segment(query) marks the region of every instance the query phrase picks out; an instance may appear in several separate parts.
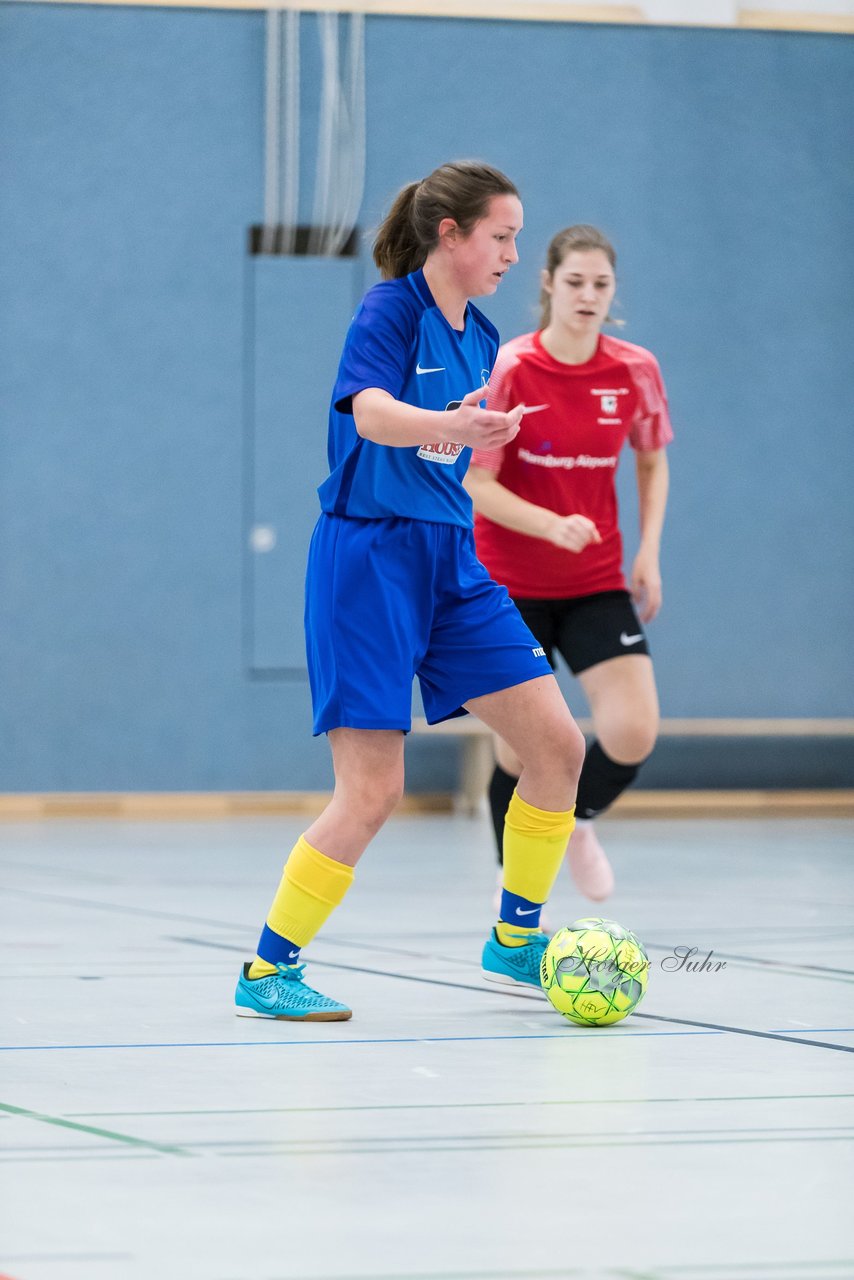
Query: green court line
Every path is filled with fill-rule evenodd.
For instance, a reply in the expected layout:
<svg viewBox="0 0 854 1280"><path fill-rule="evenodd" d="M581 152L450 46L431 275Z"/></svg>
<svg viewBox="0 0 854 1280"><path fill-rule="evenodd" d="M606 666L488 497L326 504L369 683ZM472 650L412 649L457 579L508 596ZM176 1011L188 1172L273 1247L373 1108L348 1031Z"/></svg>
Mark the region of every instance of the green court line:
<svg viewBox="0 0 854 1280"><path fill-rule="evenodd" d="M324 1149L331 1146L346 1148L349 1144L387 1146L402 1142L428 1145L433 1141L481 1144L497 1141L507 1142L530 1141L547 1143L574 1140L583 1142L601 1139L650 1138L672 1139L739 1136L760 1138L795 1135L810 1136L830 1135L844 1137L854 1135L854 1126L826 1125L791 1126L723 1128L645 1130L626 1134L621 1130L574 1132L539 1132L535 1131L466 1133L442 1133L434 1136L417 1134L357 1135L350 1137L311 1137L213 1138L192 1142L193 1149L208 1148L221 1150L225 1148L301 1147L308 1146Z"/></svg>
<svg viewBox="0 0 854 1280"><path fill-rule="evenodd" d="M731 1276L742 1277L749 1271L759 1280L764 1276L774 1280L782 1273L801 1273L803 1280L830 1280L830 1271L837 1275L839 1268L854 1269L854 1259L822 1261L794 1261L759 1263L668 1264L652 1269L609 1265L601 1269L592 1270L588 1267L579 1270L573 1267L515 1270L464 1271L371 1273L371 1275L353 1273L319 1276L268 1276L263 1280L569 1280L580 1275L586 1280L664 1280L668 1277L686 1280L696 1276L706 1280L727 1280ZM246 1280L243 1275L229 1280ZM792 1274L792 1280L798 1280L797 1274Z"/></svg>
<svg viewBox="0 0 854 1280"><path fill-rule="evenodd" d="M799 1273L807 1280L830 1280L830 1270L837 1274L839 1268L854 1268L853 1260L812 1261L807 1260L763 1263L736 1263L668 1265L651 1269L607 1265L601 1269L566 1267L541 1269L472 1271L406 1272L359 1274L352 1273L320 1276L269 1276L264 1280L569 1280L580 1276L587 1280L663 1280L667 1277L675 1277L679 1280L690 1280L694 1276L707 1280L726 1280L733 1276L739 1277L751 1272L759 1280L764 1276L774 1280L782 1273ZM793 1274L791 1280L797 1280L797 1275Z"/></svg>
<svg viewBox="0 0 854 1280"><path fill-rule="evenodd" d="M53 1165L57 1163L119 1161L125 1162L155 1160L159 1158L160 1153L148 1150L98 1150L88 1154L82 1153L63 1155L52 1152L45 1156L23 1155L0 1157L0 1166L11 1166L26 1163L41 1163ZM0 1280L5 1279L0 1274Z"/></svg>
<svg viewBox="0 0 854 1280"><path fill-rule="evenodd" d="M4 1266L12 1263L61 1262L132 1260L133 1254L125 1252L91 1252L67 1251L57 1252L2 1253L0 1260Z"/></svg>
<svg viewBox="0 0 854 1280"><path fill-rule="evenodd" d="M557 1269L542 1269L519 1271L465 1271L417 1273L411 1271L379 1274L373 1271L370 1275L351 1273L319 1277L291 1277L278 1276L265 1278L265 1280L570 1280L574 1277L580 1277L584 1280L620 1280L629 1273L612 1270L593 1272L588 1268L579 1270L573 1267ZM244 1275L231 1280L246 1280ZM648 1280L658 1280L651 1274ZM647 1280L646 1275L641 1280Z"/></svg>
<svg viewBox="0 0 854 1280"><path fill-rule="evenodd" d="M178 1146L158 1143L109 1130L78 1123L74 1121L33 1111L0 1102L0 1111L14 1116L21 1117L106 1139L110 1141L122 1143L136 1148L167 1154L187 1156L193 1153Z"/></svg>
<svg viewBox="0 0 854 1280"><path fill-rule="evenodd" d="M842 1267L854 1268L854 1259L845 1260L803 1261L786 1261L759 1263L696 1263L677 1268L668 1264L660 1269L662 1275L676 1273L687 1280L689 1275L696 1274L707 1277L710 1272L730 1273L734 1270L755 1272L758 1278L760 1273L772 1270L775 1276L778 1272L795 1270L800 1272L810 1267L809 1280L818 1280L816 1268L823 1270Z"/></svg>
<svg viewBox="0 0 854 1280"><path fill-rule="evenodd" d="M854 1098L854 1093L819 1094L753 1095L640 1098L624 1099L616 1098L506 1101L467 1103L420 1103L258 1108L215 1108L211 1109L79 1112L72 1112L67 1115L93 1118L228 1115L252 1115L369 1112L411 1110L415 1111L498 1108L515 1108L605 1105L611 1107L619 1105L757 1101L834 1100Z"/></svg>
<svg viewBox="0 0 854 1280"><path fill-rule="evenodd" d="M216 1152L221 1159L252 1159L324 1157L397 1157L403 1154L412 1154L423 1158L436 1154L485 1154L503 1152L535 1151L544 1153L574 1150L610 1150L618 1148L644 1149L649 1147L683 1145L693 1147L711 1145L729 1146L740 1145L768 1145L784 1143L851 1141L850 1135L837 1135L765 1137L678 1139L657 1138L649 1140L637 1140L635 1136L608 1141L584 1142L559 1141L547 1142L517 1142L451 1143L426 1146L422 1144L412 1146L380 1147L368 1145L371 1140L365 1140L365 1145L341 1146L322 1149L300 1146L285 1149L230 1151Z"/></svg>

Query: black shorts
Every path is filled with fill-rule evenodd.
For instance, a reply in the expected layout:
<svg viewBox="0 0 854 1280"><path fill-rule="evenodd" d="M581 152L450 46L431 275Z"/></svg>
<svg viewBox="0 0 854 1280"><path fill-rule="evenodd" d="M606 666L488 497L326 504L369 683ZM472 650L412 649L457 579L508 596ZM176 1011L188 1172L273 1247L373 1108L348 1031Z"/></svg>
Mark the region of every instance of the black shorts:
<svg viewBox="0 0 854 1280"><path fill-rule="evenodd" d="M523 619L542 646L551 665L555 667L555 651L560 652L574 676L608 659L626 655L650 654L647 641L629 593L623 590L614 590L568 599L531 599L512 597Z"/></svg>

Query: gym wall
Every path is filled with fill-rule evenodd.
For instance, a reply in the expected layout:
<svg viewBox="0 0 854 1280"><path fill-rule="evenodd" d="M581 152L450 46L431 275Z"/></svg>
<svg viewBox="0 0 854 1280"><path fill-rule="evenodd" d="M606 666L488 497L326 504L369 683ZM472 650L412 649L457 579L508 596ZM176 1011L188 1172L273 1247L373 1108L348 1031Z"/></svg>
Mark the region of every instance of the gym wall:
<svg viewBox="0 0 854 1280"><path fill-rule="evenodd" d="M653 349L665 372L676 436L671 452L672 492L663 553L665 608L650 633L667 717L833 717L853 715L854 523L850 365L854 184L850 159L854 43L842 35L373 16L367 20L368 166L360 257L345 262L250 258L247 229L262 220L264 15L248 12L15 3L0 8L0 82L6 179L0 192L3 440L0 470L0 791L322 789L331 779L326 742L311 740L308 690L301 658L301 574L325 456L325 407L349 313L374 276L368 237L398 187L450 157L483 156L518 182L527 210L520 262L485 308L506 338L533 326L543 250L553 231L575 220L600 224L618 246L622 337ZM803 740L764 753L719 741L662 744L645 774L645 786L842 785L852 752ZM309 211L319 58L313 17L303 16L304 200ZM451 787L455 760L440 743L414 738L408 748L408 786L415 791ZM630 456L621 475L627 550L635 532ZM273 547L253 549L249 537L256 526L273 530Z"/></svg>

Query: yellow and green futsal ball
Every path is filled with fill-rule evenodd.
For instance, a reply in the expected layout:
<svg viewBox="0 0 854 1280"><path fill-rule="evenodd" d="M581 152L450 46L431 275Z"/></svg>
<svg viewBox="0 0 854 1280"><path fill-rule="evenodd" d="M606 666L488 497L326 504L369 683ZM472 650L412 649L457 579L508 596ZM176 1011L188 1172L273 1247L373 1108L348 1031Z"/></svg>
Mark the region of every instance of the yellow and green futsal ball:
<svg viewBox="0 0 854 1280"><path fill-rule="evenodd" d="M614 921L600 918L585 918L559 930L551 939L542 957L540 972L541 985L554 1008L569 1020L580 1025L601 1026L614 1023L626 1017L636 1009L646 991L649 968L649 960L643 945L635 934Z"/></svg>

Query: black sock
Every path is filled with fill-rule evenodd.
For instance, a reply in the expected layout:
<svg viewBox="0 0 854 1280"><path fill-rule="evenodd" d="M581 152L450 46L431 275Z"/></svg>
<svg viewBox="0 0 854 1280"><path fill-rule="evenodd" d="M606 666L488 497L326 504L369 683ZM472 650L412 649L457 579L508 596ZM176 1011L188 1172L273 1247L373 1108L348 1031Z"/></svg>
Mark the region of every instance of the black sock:
<svg viewBox="0 0 854 1280"><path fill-rule="evenodd" d="M635 764L620 764L608 757L596 740L587 749L579 781L576 803L576 817L583 820L590 819L605 811L634 780L642 762Z"/></svg>
<svg viewBox="0 0 854 1280"><path fill-rule="evenodd" d="M503 840L505 816L512 796L518 781L517 777L504 771L497 763L489 784L488 795L491 814L494 828L497 851L497 858L499 865L503 865Z"/></svg>

